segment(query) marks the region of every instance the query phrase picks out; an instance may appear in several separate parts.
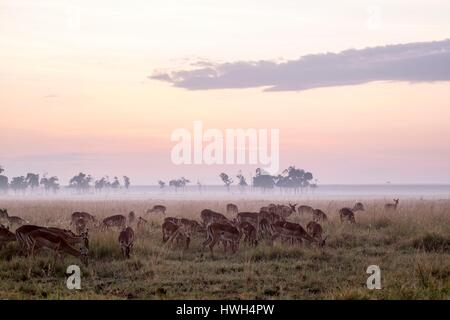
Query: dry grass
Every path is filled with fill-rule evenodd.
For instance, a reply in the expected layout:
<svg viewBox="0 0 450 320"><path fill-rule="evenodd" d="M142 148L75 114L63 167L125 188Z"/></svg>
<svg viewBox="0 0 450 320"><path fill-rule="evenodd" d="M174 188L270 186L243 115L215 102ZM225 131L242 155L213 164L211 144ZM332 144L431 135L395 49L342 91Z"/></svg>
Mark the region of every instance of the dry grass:
<svg viewBox="0 0 450 320"><path fill-rule="evenodd" d="M58 200L6 200L1 203L11 214L23 217L35 224L68 227L70 213L81 210L93 213L99 218L118 213L125 214L132 210L149 220L148 227L138 233L132 258L127 261L122 259L117 241L118 232L91 232L90 266L82 268L82 291L70 291L65 286L65 268L71 264L79 264L78 260L67 256L63 262L55 262L51 254L41 254L32 264L29 259L17 255L17 244L12 243L0 252L0 298L39 299L283 299L450 299L450 200L404 200L396 213L385 213L383 209L384 202L380 200L365 201L366 211L356 213L357 225L341 224L336 213L340 207L352 205L351 201L334 201L318 200L305 203L324 210L331 220L323 226L329 236L326 247L322 250L315 247L261 243L256 249L242 245L236 255L224 254L222 249L216 248L215 258L201 248L201 237L194 238L188 251L181 248L170 249L162 243L160 227L163 217L143 214L151 203L138 200L103 201L97 200L70 201ZM198 219L202 208L224 211L227 201L187 201L169 200L160 202L168 207L167 215L188 217ZM367 267L373 264L379 265L382 272L382 289L371 291L365 287ZM271 201L242 200L237 203L241 210L255 210ZM309 219L295 214L289 219L305 225Z"/></svg>

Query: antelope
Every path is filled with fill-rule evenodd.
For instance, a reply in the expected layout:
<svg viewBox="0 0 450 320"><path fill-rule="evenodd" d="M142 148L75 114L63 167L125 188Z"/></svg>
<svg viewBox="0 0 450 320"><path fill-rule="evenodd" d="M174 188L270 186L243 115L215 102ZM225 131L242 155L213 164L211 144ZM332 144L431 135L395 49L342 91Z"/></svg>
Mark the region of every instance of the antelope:
<svg viewBox="0 0 450 320"><path fill-rule="evenodd" d="M134 211L130 211L128 215L128 224L130 225L134 223L136 219Z"/></svg>
<svg viewBox="0 0 450 320"><path fill-rule="evenodd" d="M298 213L302 215L304 214L308 214L313 215L314 211L314 209L310 206L304 205L302 205L297 208Z"/></svg>
<svg viewBox="0 0 450 320"><path fill-rule="evenodd" d="M154 205L152 209L148 209L146 212L147 214L150 213L163 213L161 214L165 215L166 211L167 210L165 206L161 205Z"/></svg>
<svg viewBox="0 0 450 320"><path fill-rule="evenodd" d="M386 206L384 207L386 211L395 211L397 208L399 201L399 199L393 199L394 203L389 203L384 205Z"/></svg>
<svg viewBox="0 0 450 320"><path fill-rule="evenodd" d="M327 216L322 210L318 209L314 209L312 215L313 222L314 221L327 221Z"/></svg>
<svg viewBox="0 0 450 320"><path fill-rule="evenodd" d="M237 227L240 232L244 235L244 242L250 244L250 246L257 246L258 241L257 238L257 230L254 225L249 222L245 221L244 222L240 222Z"/></svg>
<svg viewBox="0 0 450 320"><path fill-rule="evenodd" d="M45 227L34 225L24 225L18 228L17 228L15 232L17 240L21 246L23 252L26 253L31 253L32 248L32 244L28 238L28 235L32 232L39 229L45 229Z"/></svg>
<svg viewBox="0 0 450 320"><path fill-rule="evenodd" d="M300 224L289 222L284 221L280 221L271 225L272 233L272 241L279 237L288 238L292 240L298 240L301 244L303 239L307 240L309 242L318 242L313 237L308 234Z"/></svg>
<svg viewBox="0 0 450 320"><path fill-rule="evenodd" d="M351 223L356 223L354 213L352 209L348 208L343 208L339 210L339 213L341 222L347 221Z"/></svg>
<svg viewBox="0 0 450 320"><path fill-rule="evenodd" d="M323 230L320 224L314 221L310 221L307 225L307 231L312 237L316 239L320 247L323 247L327 238L328 237L323 238Z"/></svg>
<svg viewBox="0 0 450 320"><path fill-rule="evenodd" d="M10 242L16 241L16 237L14 233L9 230L9 228L3 228L5 227L0 228L0 250Z"/></svg>
<svg viewBox="0 0 450 320"><path fill-rule="evenodd" d="M201 215L202 222L204 227L206 227L208 224L216 222L220 222L229 221L223 214L213 211L209 209L206 209L202 210L200 215Z"/></svg>
<svg viewBox="0 0 450 320"><path fill-rule="evenodd" d="M280 216L284 219L285 219L290 216L294 211L295 213L295 208L297 204L293 205L289 203L289 206L283 205L279 205L275 207L275 211L273 208L270 212L274 213Z"/></svg>
<svg viewBox="0 0 450 320"><path fill-rule="evenodd" d="M353 212L360 211L365 211L365 207L364 206L361 202L357 202L357 204L356 202L352 210Z"/></svg>
<svg viewBox="0 0 450 320"><path fill-rule="evenodd" d="M80 243L83 243L86 248L89 249L89 247L88 230L83 232L78 236L73 233L72 231L64 229L62 229L54 227L50 227L45 229L55 234L64 238L69 244L73 246Z"/></svg>
<svg viewBox="0 0 450 320"><path fill-rule="evenodd" d="M121 229L125 228L127 219L125 216L121 215L113 215L102 220L101 227L103 229L107 229L111 227L116 227L120 229Z"/></svg>
<svg viewBox="0 0 450 320"><path fill-rule="evenodd" d="M223 223L213 222L208 225L206 230L207 234L207 239L203 243L203 249L208 245L213 256L213 249L216 244L220 241L224 243L224 249L226 253L227 248L226 243L230 242L231 249L234 254L238 249L239 244L239 240L241 237L239 230L235 227L227 223Z"/></svg>
<svg viewBox="0 0 450 320"><path fill-rule="evenodd" d="M88 248L83 247L79 250L74 248L66 241L64 237L54 233L44 228L40 228L33 231L28 234L28 238L31 244L31 256L34 256L36 250L45 248L54 251L58 257L61 257L60 251L61 252L80 258L83 264L88 265L87 253L88 255Z"/></svg>
<svg viewBox="0 0 450 320"><path fill-rule="evenodd" d="M236 214L238 213L238 209L237 205L230 203L226 205L226 210L227 214Z"/></svg>
<svg viewBox="0 0 450 320"><path fill-rule="evenodd" d="M141 217L138 218L137 227L138 229L142 229L148 222L147 220Z"/></svg>
<svg viewBox="0 0 450 320"><path fill-rule="evenodd" d="M164 222L162 226L163 238L163 242L166 242L170 240L171 244L175 238L177 244L180 240L184 240L186 244L186 249L188 249L190 241L190 236L183 226L172 221L169 220Z"/></svg>
<svg viewBox="0 0 450 320"><path fill-rule="evenodd" d="M190 233L199 232L203 232L204 228L197 221L189 219L184 218L166 217L163 222L171 222L180 226L182 226L186 228Z"/></svg>
<svg viewBox="0 0 450 320"><path fill-rule="evenodd" d="M75 229L77 234L81 234L83 232L87 229L87 221L83 218L78 218L72 223L75 225Z"/></svg>
<svg viewBox="0 0 450 320"><path fill-rule="evenodd" d="M71 216L71 225L75 224L79 219L83 219L86 223L87 224L90 222L94 223L96 220L95 216L92 215L86 212L73 212Z"/></svg>
<svg viewBox="0 0 450 320"><path fill-rule="evenodd" d="M0 209L0 219L6 220L10 226L15 224L20 226L26 224L30 223L29 222L17 216L9 216L7 210L8 209Z"/></svg>
<svg viewBox="0 0 450 320"><path fill-rule="evenodd" d="M132 228L130 227L126 227L120 232L119 237L118 239L123 256L128 259L130 258L130 254L132 247L133 249L134 241L134 232Z"/></svg>

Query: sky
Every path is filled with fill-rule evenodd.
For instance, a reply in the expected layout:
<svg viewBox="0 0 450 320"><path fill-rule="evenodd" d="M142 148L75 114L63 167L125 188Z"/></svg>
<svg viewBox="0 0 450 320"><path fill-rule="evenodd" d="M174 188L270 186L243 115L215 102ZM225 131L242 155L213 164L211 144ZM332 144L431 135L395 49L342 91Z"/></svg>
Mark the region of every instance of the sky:
<svg viewBox="0 0 450 320"><path fill-rule="evenodd" d="M202 121L204 127L222 130L229 128L280 129L280 167L292 165L311 171L320 183L450 183L450 41L450 2L434 0L333 1L263 0L256 1L142 0L127 1L103 0L0 0L0 163L10 177L32 172L59 176L63 184L81 170L96 177L129 175L134 184L150 184L182 176L204 183L221 183L218 174L224 171L234 176L240 169L248 176L255 166L209 165L173 165L170 156L174 143L171 139L172 131L181 128L192 130L194 121Z"/></svg>

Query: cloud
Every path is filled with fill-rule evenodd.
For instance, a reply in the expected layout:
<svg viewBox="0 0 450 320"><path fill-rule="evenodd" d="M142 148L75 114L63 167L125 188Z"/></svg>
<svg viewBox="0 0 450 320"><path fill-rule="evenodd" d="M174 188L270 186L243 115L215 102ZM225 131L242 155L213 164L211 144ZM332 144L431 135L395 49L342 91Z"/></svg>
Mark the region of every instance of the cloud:
<svg viewBox="0 0 450 320"><path fill-rule="evenodd" d="M315 54L303 56L296 60L291 60L283 62L265 61L244 61L216 64L199 62L190 69L182 70L156 72L148 78L168 82L177 87L193 90L265 87L267 91L298 91L316 88L362 84L374 81L396 81L419 82L450 81L450 39L447 40L382 46L360 49L352 49L336 53Z"/></svg>

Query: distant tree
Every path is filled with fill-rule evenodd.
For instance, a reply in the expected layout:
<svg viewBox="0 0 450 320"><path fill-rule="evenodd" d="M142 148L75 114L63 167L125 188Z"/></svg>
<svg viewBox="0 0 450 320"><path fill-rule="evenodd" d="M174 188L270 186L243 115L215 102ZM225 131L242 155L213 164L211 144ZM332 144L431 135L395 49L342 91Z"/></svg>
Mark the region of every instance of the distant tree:
<svg viewBox="0 0 450 320"><path fill-rule="evenodd" d="M117 176L116 177L115 175L114 180L111 184L111 188L116 189L120 188L120 184L119 180Z"/></svg>
<svg viewBox="0 0 450 320"><path fill-rule="evenodd" d="M184 189L189 182L190 184L190 180L189 180L184 177L179 178L181 179L174 179L169 181L169 185L170 187L174 187L176 192L178 191L178 188L182 188L184 191Z"/></svg>
<svg viewBox="0 0 450 320"><path fill-rule="evenodd" d="M10 184L11 189L15 190L13 191L16 192L20 191L24 193L28 185L24 176L19 176L17 177L13 177Z"/></svg>
<svg viewBox="0 0 450 320"><path fill-rule="evenodd" d="M241 191L242 193L248 185L246 180L244 176L243 176L241 172L240 171L236 177L239 179L238 185Z"/></svg>
<svg viewBox="0 0 450 320"><path fill-rule="evenodd" d="M160 180L159 179L158 184L161 189L165 188L166 184L164 181Z"/></svg>
<svg viewBox="0 0 450 320"><path fill-rule="evenodd" d="M0 167L0 192L2 193L6 193L8 189L9 185L9 180L7 176L1 175L4 171L4 169L1 165Z"/></svg>
<svg viewBox="0 0 450 320"><path fill-rule="evenodd" d="M40 181L40 184L43 185L46 192L52 191L53 193L57 193L56 192L59 188L58 178L55 176L48 178L44 176Z"/></svg>
<svg viewBox="0 0 450 320"><path fill-rule="evenodd" d="M275 185L275 177L264 172L261 168L257 168L256 171L255 177L253 177L253 186L256 188L260 188L264 190L269 189L273 189Z"/></svg>
<svg viewBox="0 0 450 320"><path fill-rule="evenodd" d="M28 173L26 177L26 182L28 187L29 187L33 190L38 187L39 187L39 174Z"/></svg>
<svg viewBox="0 0 450 320"><path fill-rule="evenodd" d="M219 176L227 189L227 191L230 191L230 186L233 182L233 180L225 173L221 173Z"/></svg>
<svg viewBox="0 0 450 320"><path fill-rule="evenodd" d="M96 191L102 191L107 186L107 182L108 182L106 177L102 177L102 178L95 181L94 183L94 187Z"/></svg>
<svg viewBox="0 0 450 320"><path fill-rule="evenodd" d="M91 176L81 172L80 173L72 178L69 182L69 187L75 189L79 192L83 192L87 191L90 187L90 182L92 181L92 177Z"/></svg>
<svg viewBox="0 0 450 320"><path fill-rule="evenodd" d="M130 186L130 178L127 176L123 176L124 184L125 188L128 190Z"/></svg>

